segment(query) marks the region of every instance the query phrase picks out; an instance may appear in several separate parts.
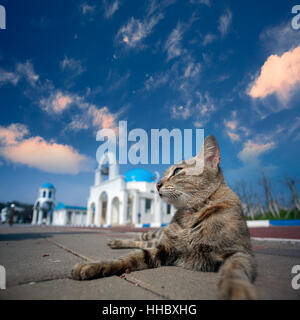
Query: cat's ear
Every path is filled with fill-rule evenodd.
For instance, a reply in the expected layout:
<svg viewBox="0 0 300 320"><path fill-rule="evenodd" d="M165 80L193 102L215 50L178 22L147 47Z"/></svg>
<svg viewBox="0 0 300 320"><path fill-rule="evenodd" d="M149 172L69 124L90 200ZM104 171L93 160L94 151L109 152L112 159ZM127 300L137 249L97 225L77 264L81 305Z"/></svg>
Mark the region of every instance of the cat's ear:
<svg viewBox="0 0 300 320"><path fill-rule="evenodd" d="M220 152L218 144L216 139L213 135L209 135L205 140L203 145L198 155L191 159L184 161L188 164L190 164L195 165L192 167L187 169L186 172L191 175L197 175L202 172L205 166L207 167L214 168L218 168L220 161Z"/></svg>
<svg viewBox="0 0 300 320"><path fill-rule="evenodd" d="M216 139L213 135L210 135L205 139L204 144L204 165L207 167L214 168L218 168L218 167L220 163L220 151L218 143Z"/></svg>

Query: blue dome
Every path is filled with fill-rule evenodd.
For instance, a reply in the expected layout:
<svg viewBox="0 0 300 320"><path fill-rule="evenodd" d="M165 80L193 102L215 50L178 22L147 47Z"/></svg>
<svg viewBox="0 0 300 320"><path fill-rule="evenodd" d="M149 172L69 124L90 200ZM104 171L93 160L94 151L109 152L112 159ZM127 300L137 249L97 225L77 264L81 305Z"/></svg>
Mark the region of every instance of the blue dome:
<svg viewBox="0 0 300 320"><path fill-rule="evenodd" d="M48 182L46 183L45 183L40 187L43 188L55 189L55 187L53 186L54 185Z"/></svg>
<svg viewBox="0 0 300 320"><path fill-rule="evenodd" d="M137 181L140 182L140 181L147 182L154 182L155 178L156 178L155 175L148 171L144 169L136 168L137 169L132 169L126 172L125 175L125 182Z"/></svg>

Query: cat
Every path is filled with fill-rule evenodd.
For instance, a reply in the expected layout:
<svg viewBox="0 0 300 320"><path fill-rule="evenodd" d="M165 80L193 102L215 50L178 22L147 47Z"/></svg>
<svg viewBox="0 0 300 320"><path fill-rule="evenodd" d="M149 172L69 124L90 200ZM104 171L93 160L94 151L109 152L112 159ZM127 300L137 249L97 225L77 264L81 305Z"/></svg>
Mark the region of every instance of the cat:
<svg viewBox="0 0 300 320"><path fill-rule="evenodd" d="M256 299L257 297L253 283L256 277L256 262L252 250L249 232L243 213L241 203L238 196L226 185L220 165L220 149L215 136L211 135L205 139L204 144L199 154L193 158L171 166L166 171L163 177L156 185L160 197L177 209L170 223L163 228L141 234L136 240L109 240L108 245L112 248L140 248L116 260L91 263L81 263L74 266L71 273L73 279L84 280L120 274L125 272L165 266L177 266L192 270L212 272L219 272L218 293L218 299Z"/></svg>

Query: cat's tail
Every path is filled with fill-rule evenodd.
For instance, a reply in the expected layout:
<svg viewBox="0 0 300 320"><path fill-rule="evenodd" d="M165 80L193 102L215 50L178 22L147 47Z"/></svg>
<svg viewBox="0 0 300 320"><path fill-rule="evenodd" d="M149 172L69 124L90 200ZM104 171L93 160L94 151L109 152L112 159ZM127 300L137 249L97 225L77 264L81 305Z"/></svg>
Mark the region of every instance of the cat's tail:
<svg viewBox="0 0 300 320"><path fill-rule="evenodd" d="M236 252L228 257L225 261L220 270L220 280L218 285L219 289L219 299L246 300L252 300L257 299L257 297L254 286L252 284L256 277L256 263L254 258L251 254L243 252Z"/></svg>

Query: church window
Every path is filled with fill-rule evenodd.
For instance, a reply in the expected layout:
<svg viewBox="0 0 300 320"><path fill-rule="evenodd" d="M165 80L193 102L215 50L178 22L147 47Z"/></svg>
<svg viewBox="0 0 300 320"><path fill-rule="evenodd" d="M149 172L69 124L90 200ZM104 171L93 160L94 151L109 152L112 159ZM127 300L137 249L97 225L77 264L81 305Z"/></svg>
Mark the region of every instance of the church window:
<svg viewBox="0 0 300 320"><path fill-rule="evenodd" d="M167 213L168 215L171 214L171 205L169 204L167 204Z"/></svg>
<svg viewBox="0 0 300 320"><path fill-rule="evenodd" d="M152 203L151 199L146 199L145 204L145 211L146 213L150 213L151 211L151 201Z"/></svg>

